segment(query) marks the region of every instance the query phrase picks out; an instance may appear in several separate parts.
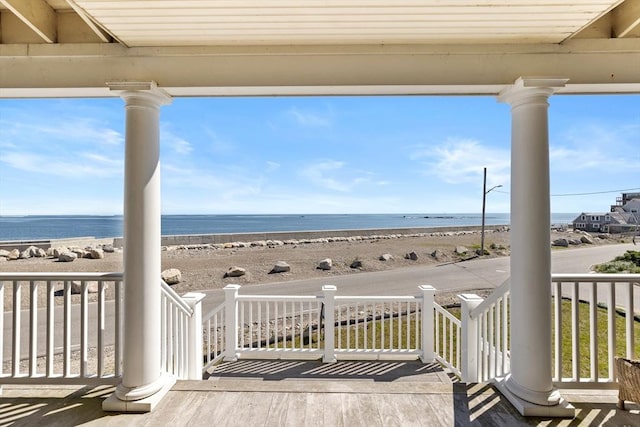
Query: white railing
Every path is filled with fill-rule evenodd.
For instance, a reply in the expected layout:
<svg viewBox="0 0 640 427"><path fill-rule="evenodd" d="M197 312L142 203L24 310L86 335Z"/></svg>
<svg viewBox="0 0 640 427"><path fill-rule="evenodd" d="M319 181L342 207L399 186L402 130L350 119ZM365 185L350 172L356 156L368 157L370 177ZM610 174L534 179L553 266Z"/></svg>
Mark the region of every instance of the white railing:
<svg viewBox="0 0 640 427"><path fill-rule="evenodd" d="M509 329L508 325L509 307L509 279L503 283L485 300L473 294L465 294L459 295L461 302L462 356L462 373L461 377L464 382L481 382L506 375L509 371Z"/></svg>
<svg viewBox="0 0 640 427"><path fill-rule="evenodd" d="M335 297L334 323L335 327L335 356L342 359L355 358L359 359L368 358L414 358L423 357L423 349L421 335L423 317L423 295L389 297L379 296Z"/></svg>
<svg viewBox="0 0 640 427"><path fill-rule="evenodd" d="M421 295L394 297L363 296L347 297L336 296L336 287L324 285L321 296L273 296L239 295L239 285L228 285L225 289L225 303L204 316L205 354L205 369L220 360L233 361L240 357L257 358L271 358L322 359L327 362L343 359L420 358L426 361L434 361L433 340L434 310L433 296L436 289L429 286L420 286Z"/></svg>
<svg viewBox="0 0 640 427"><path fill-rule="evenodd" d="M5 384L15 383L114 384L120 381L122 354L122 273L0 273L0 361L0 383ZM72 297L72 287L78 288L79 295ZM113 301L107 301L107 292L112 296ZM95 331L95 335L88 332Z"/></svg>
<svg viewBox="0 0 640 427"><path fill-rule="evenodd" d="M203 316L204 354L204 359L203 372L213 365L219 362L224 356L225 322L225 304L223 303L212 310Z"/></svg>
<svg viewBox="0 0 640 427"><path fill-rule="evenodd" d="M163 281L161 281L161 366L163 371L173 375L179 379L202 379L203 364L202 315L201 302L205 295L201 293L187 293L181 297Z"/></svg>
<svg viewBox="0 0 640 427"><path fill-rule="evenodd" d="M434 326L435 336L435 359L450 370L460 378L462 374L461 369L462 356L461 335L461 321L457 318L448 310L434 302L435 312L435 322Z"/></svg>
<svg viewBox="0 0 640 427"><path fill-rule="evenodd" d="M637 324L636 313L640 306L640 274L556 274L552 276L553 314L553 342L554 381L561 384L595 383L599 384L616 383L614 363L615 355L632 359L640 354L640 340L635 334L634 330ZM580 330L580 319L588 316L588 329ZM587 345L581 343L585 334L589 337ZM571 360L571 368L563 367L567 359ZM607 320L599 323L598 318L603 314ZM605 309L606 314L598 312ZM570 340L570 346L564 345Z"/></svg>
<svg viewBox="0 0 640 427"><path fill-rule="evenodd" d="M638 322L636 313L640 305L640 274L553 274L552 278L553 314L552 326L554 382L566 386L586 383L602 387L616 382L614 363L615 355L633 359L640 354L640 343L634 331ZM509 327L510 304L509 297L509 284L507 280L485 300L473 294L460 294L462 329L462 379L466 382L481 382L505 376L510 370L509 351L510 334ZM580 323L587 316L589 328L581 331ZM606 322L598 322L600 309L605 310ZM570 367L565 366L565 360L571 360ZM584 344L584 336L588 336L588 345ZM601 360L607 361L601 366Z"/></svg>

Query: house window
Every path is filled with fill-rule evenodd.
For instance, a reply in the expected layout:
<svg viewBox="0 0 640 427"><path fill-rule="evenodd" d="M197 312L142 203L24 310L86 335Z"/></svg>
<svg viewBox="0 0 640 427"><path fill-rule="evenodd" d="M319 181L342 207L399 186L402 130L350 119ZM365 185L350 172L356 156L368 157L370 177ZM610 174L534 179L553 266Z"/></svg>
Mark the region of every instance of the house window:
<svg viewBox="0 0 640 427"><path fill-rule="evenodd" d="M611 218L610 219L610 215L606 215L605 217L605 221L608 222L610 222Z"/></svg>
<svg viewBox="0 0 640 427"><path fill-rule="evenodd" d="M586 216L584 215L582 215L581 218L582 221L585 221L586 220Z"/></svg>
<svg viewBox="0 0 640 427"><path fill-rule="evenodd" d="M599 229L599 224L592 224L592 228L595 229Z"/></svg>
<svg viewBox="0 0 640 427"><path fill-rule="evenodd" d="M600 217L598 216L591 216L591 221L599 221L600 219Z"/></svg>

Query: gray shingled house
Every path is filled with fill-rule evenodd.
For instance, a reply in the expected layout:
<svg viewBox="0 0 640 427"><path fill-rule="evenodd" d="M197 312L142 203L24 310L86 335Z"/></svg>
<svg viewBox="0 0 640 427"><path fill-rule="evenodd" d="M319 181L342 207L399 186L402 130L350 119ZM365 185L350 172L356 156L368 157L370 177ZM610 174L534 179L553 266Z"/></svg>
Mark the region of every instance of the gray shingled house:
<svg viewBox="0 0 640 427"><path fill-rule="evenodd" d="M616 199L616 204L611 206L610 212L583 212L576 218L572 222L574 230L581 230L589 232L619 233L632 232L639 229L640 221L640 193L624 193Z"/></svg>

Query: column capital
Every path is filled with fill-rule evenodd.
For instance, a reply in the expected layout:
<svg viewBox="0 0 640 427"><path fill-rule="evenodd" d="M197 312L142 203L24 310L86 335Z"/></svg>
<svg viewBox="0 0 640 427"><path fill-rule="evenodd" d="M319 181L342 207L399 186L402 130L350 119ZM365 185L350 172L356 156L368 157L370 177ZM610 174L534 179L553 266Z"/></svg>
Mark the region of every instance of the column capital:
<svg viewBox="0 0 640 427"><path fill-rule="evenodd" d="M512 85L507 87L498 94L498 102L509 103L514 107L522 104L546 102L547 98L559 88L564 87L569 79L560 77L519 77Z"/></svg>
<svg viewBox="0 0 640 427"><path fill-rule="evenodd" d="M129 105L153 107L157 107L170 104L173 98L164 90L157 86L156 81L114 81L105 83L112 92L116 93Z"/></svg>

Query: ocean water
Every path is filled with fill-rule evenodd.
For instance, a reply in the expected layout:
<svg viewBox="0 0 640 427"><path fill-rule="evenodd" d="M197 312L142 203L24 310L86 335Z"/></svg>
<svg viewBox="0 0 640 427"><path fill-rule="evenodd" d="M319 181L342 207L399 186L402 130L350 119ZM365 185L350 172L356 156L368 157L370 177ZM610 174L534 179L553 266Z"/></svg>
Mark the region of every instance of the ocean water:
<svg viewBox="0 0 640 427"><path fill-rule="evenodd" d="M190 235L253 232L326 230L417 227L445 227L481 225L481 214L351 214L337 215L314 214L310 215L162 215L162 235ZM0 241L69 238L91 236L98 238L118 237L123 235L123 216L0 216ZM509 225L509 214L486 214L484 222L488 225ZM552 214L552 224L566 224L571 222L578 214Z"/></svg>

